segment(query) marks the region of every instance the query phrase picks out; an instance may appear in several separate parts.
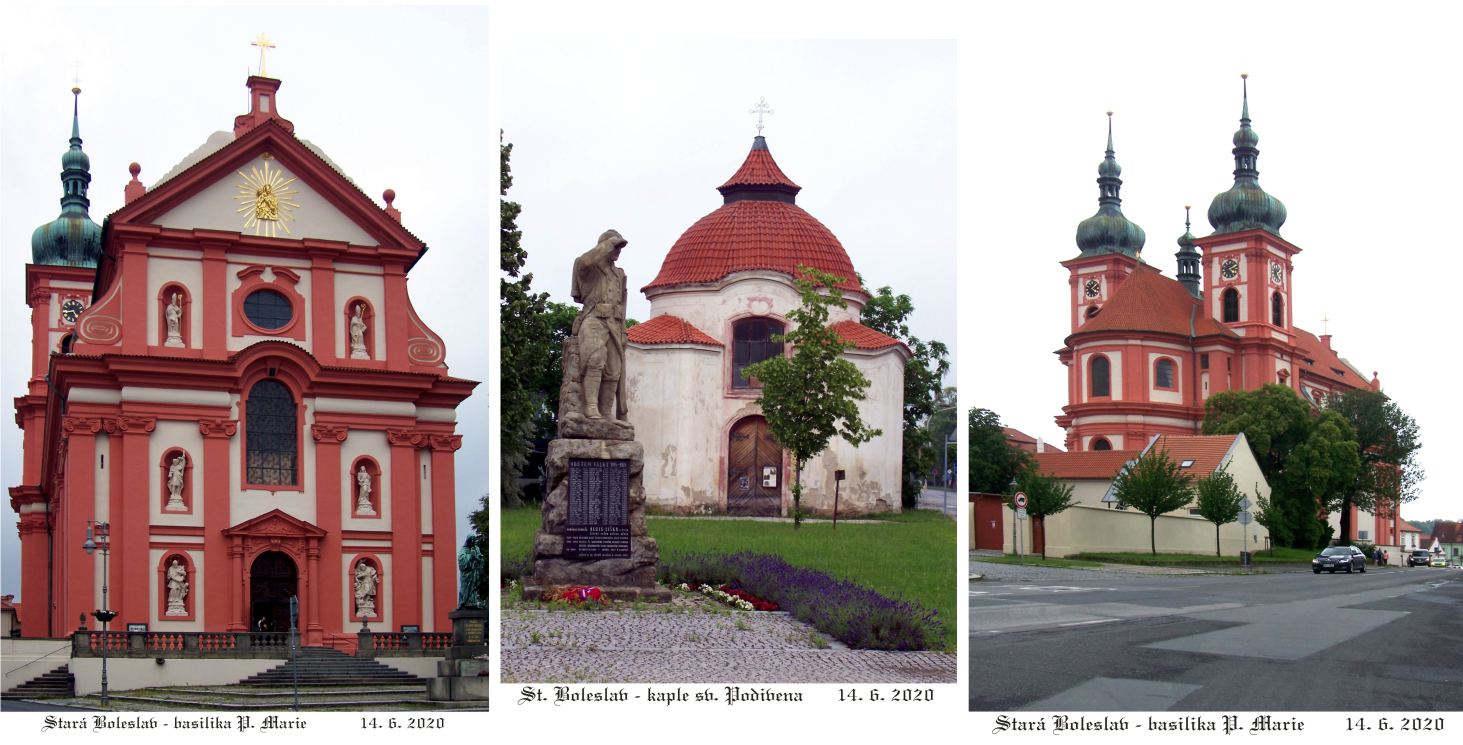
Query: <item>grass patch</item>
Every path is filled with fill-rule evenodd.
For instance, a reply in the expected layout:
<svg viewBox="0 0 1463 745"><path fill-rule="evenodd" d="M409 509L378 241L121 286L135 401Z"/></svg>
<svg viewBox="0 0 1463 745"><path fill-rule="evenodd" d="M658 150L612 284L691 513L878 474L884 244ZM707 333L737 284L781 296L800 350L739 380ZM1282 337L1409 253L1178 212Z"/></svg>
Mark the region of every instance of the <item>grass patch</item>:
<svg viewBox="0 0 1463 745"><path fill-rule="evenodd" d="M1051 558L1043 559L1038 555L1027 555L1019 558L1012 553L1000 556L978 555L970 557L972 562L977 562L1001 564L1018 564L1062 568L1096 568L1102 565L1096 561L1091 561L1067 558Z"/></svg>
<svg viewBox="0 0 1463 745"><path fill-rule="evenodd" d="M795 566L812 569L874 589L885 597L915 602L937 611L944 627L944 650L955 650L956 622L956 523L936 511L914 510L878 517L880 523L848 524L810 523L795 531L791 523L732 520L663 519L652 516L648 518L649 531L659 544L662 561L692 554L753 552L776 555ZM502 510L502 566L525 566L541 516L537 507Z"/></svg>
<svg viewBox="0 0 1463 745"><path fill-rule="evenodd" d="M1238 555L1219 556L1199 554L1128 552L1108 553L1079 553L1066 558L1085 561L1153 566L1239 566ZM1263 551L1252 554L1252 562L1256 564L1282 564L1309 563L1316 555L1315 551L1303 549L1277 548L1272 551Z"/></svg>

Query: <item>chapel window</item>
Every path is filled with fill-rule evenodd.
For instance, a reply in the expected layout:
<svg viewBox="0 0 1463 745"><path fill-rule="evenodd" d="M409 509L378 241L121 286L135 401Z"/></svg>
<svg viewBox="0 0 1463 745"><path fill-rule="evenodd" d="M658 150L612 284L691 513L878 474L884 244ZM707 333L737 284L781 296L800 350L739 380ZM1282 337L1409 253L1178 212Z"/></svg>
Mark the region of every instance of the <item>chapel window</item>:
<svg viewBox="0 0 1463 745"><path fill-rule="evenodd" d="M735 323L733 331L733 354L732 387L737 388L760 388L760 384L744 377L742 371L751 364L782 355L783 351L783 342L772 338L783 333L784 327L781 322L768 318L757 317L740 320Z"/></svg>
<svg viewBox="0 0 1463 745"><path fill-rule="evenodd" d="M258 382L250 390L245 410L247 483L258 485L293 485L297 483L297 464L298 440L296 406L290 391L277 380L266 379Z"/></svg>
<svg viewBox="0 0 1463 745"><path fill-rule="evenodd" d="M1090 395L1096 397L1106 397L1111 395L1110 386L1110 362L1105 356L1097 356L1092 359L1090 366L1091 389Z"/></svg>
<svg viewBox="0 0 1463 745"><path fill-rule="evenodd" d="M1166 389L1175 389L1175 365L1172 360L1164 358L1158 360L1155 366L1155 383L1156 387Z"/></svg>
<svg viewBox="0 0 1463 745"><path fill-rule="evenodd" d="M1239 300L1239 294L1237 290L1233 288L1227 288L1222 295L1222 320L1226 323L1236 323L1240 321Z"/></svg>
<svg viewBox="0 0 1463 745"><path fill-rule="evenodd" d="M1272 317L1272 323L1277 326L1284 327L1283 310L1283 299L1279 292L1272 293L1271 305Z"/></svg>

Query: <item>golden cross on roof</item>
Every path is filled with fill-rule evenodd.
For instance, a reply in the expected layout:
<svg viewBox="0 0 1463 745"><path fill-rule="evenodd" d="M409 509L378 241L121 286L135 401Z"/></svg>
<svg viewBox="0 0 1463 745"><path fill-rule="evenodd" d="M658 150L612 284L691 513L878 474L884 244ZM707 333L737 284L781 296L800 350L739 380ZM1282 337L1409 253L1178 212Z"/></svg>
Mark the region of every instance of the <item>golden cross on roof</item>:
<svg viewBox="0 0 1463 745"><path fill-rule="evenodd" d="M758 102L754 106L748 113L757 114L757 128L758 136L761 136L762 130L764 126L763 118L764 114L771 114L775 113L765 99L765 97L760 97Z"/></svg>
<svg viewBox="0 0 1463 745"><path fill-rule="evenodd" d="M267 77L266 66L266 51L277 46L272 43L262 31L259 36L250 44L260 48L260 56L259 75L262 77Z"/></svg>

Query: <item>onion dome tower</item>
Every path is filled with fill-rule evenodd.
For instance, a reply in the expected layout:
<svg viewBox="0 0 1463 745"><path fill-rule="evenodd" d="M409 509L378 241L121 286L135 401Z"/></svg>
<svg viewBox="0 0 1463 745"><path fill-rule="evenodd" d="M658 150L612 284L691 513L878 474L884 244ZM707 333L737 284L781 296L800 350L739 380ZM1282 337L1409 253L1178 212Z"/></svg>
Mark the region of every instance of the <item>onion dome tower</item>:
<svg viewBox="0 0 1463 745"><path fill-rule="evenodd" d="M714 283L734 273L748 271L771 271L796 277L799 265L814 268L841 278L840 290L863 292L853 265L841 243L830 230L794 202L801 188L783 173L771 155L765 137L758 134L742 166L719 188L724 205L700 219L683 233L668 252L656 277L642 289L648 293L667 286Z"/></svg>
<svg viewBox="0 0 1463 745"><path fill-rule="evenodd" d="M91 179L89 158L83 150L79 127L79 87L73 87L73 122L69 148L62 156L63 169L61 175L63 194L60 200L62 210L57 219L37 227L32 236L32 260L34 264L95 268L101 249L101 228L89 218L87 190Z"/></svg>
<svg viewBox="0 0 1463 745"><path fill-rule="evenodd" d="M1098 169L1099 175L1097 182L1100 188L1099 207L1095 214L1079 223L1076 234L1076 241L1083 256L1111 253L1120 253L1138 259L1146 239L1143 229L1123 216L1120 205L1121 168L1115 159L1112 135L1112 112L1108 112L1108 137L1105 157Z"/></svg>
<svg viewBox="0 0 1463 745"><path fill-rule="evenodd" d="M1185 233L1176 240L1180 248L1176 254L1178 269L1176 277L1178 281L1186 287L1194 298L1202 298L1201 281L1201 267L1202 257L1194 245L1195 237L1190 230L1190 206L1186 204Z"/></svg>
<svg viewBox="0 0 1463 745"><path fill-rule="evenodd" d="M1242 114L1239 128L1233 136L1235 165L1233 186L1229 190L1214 197L1208 211L1208 219L1216 234L1230 233L1250 229L1262 229L1278 236L1280 228L1286 220L1287 212L1281 201L1265 192L1259 185L1257 165L1259 135L1252 129L1248 109L1247 74L1242 74L1244 88Z"/></svg>

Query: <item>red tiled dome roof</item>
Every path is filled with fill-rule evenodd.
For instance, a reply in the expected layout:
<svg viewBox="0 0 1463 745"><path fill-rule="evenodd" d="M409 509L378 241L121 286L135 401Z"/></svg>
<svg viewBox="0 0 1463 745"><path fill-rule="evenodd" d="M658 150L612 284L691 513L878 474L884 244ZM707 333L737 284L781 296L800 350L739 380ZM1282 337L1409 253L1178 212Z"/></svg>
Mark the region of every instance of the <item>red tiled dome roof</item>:
<svg viewBox="0 0 1463 745"><path fill-rule="evenodd" d="M725 345L678 316L663 314L628 328L627 337L630 342L641 344L670 344L685 343L702 344L720 347Z"/></svg>
<svg viewBox="0 0 1463 745"><path fill-rule="evenodd" d="M657 276L642 291L665 286L712 283L739 271L764 270L796 276L799 265L815 268L843 279L837 287L846 291L863 291L854 268L841 243L823 224L795 204L795 195L801 189L782 172L771 156L763 137L758 136L744 163L729 180L717 189L724 195L724 205L696 222L680 236L668 253Z"/></svg>

